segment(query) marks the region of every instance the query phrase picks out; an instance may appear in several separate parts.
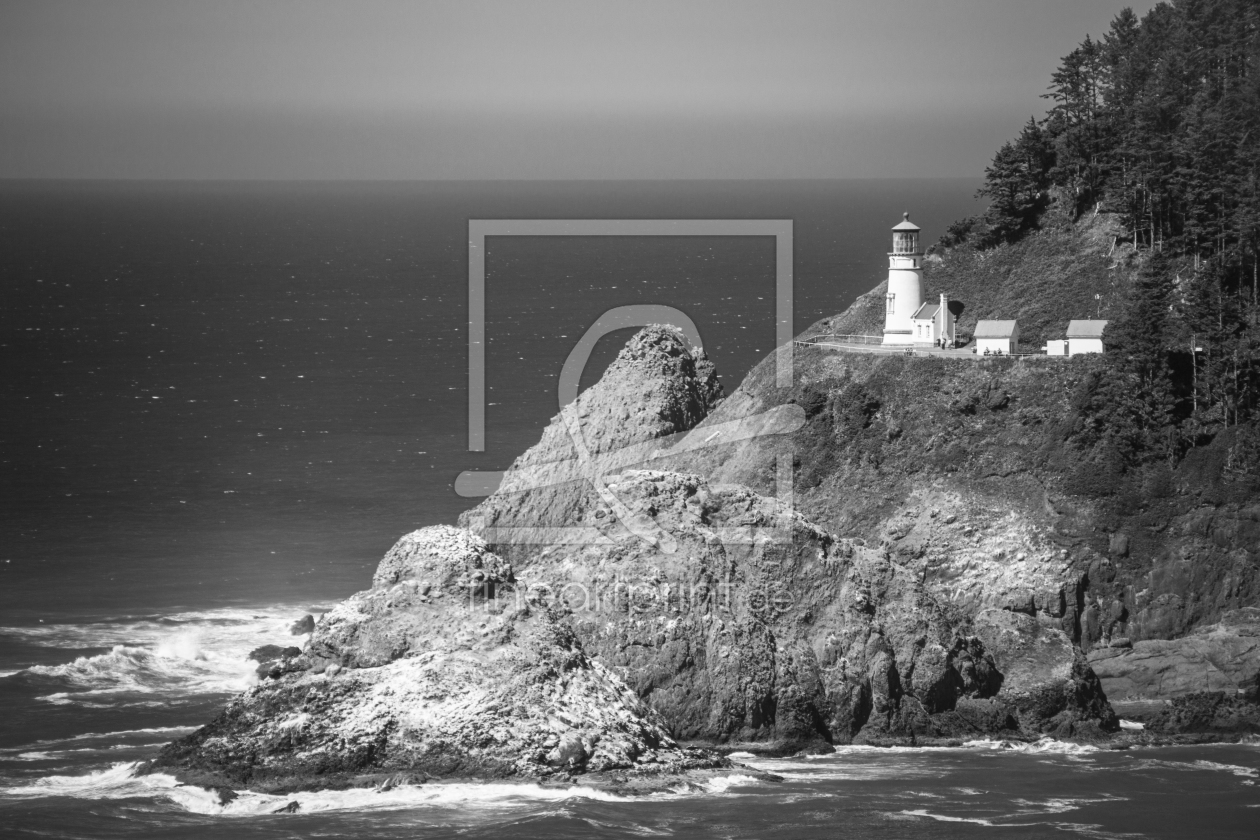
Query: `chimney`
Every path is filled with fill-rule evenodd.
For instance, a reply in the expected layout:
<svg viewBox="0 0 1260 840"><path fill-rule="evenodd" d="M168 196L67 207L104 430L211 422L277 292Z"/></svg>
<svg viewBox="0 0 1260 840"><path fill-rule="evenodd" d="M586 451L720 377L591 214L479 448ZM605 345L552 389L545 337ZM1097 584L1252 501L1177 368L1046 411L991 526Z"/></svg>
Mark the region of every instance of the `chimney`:
<svg viewBox="0 0 1260 840"><path fill-rule="evenodd" d="M949 303L949 298L947 294L941 292L940 301L941 335L943 339L951 339L953 338L948 307Z"/></svg>

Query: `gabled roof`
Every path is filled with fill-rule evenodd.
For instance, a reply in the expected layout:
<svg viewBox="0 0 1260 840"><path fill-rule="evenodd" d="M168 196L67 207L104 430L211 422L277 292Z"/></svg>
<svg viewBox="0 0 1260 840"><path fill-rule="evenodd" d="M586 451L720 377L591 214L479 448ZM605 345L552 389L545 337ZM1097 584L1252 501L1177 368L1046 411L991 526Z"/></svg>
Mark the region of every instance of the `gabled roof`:
<svg viewBox="0 0 1260 840"><path fill-rule="evenodd" d="M973 333L973 338L1012 338L1016 330L1016 320L979 320Z"/></svg>
<svg viewBox="0 0 1260 840"><path fill-rule="evenodd" d="M903 213L903 221L892 228L893 231L918 231L922 229L909 221L909 213Z"/></svg>
<svg viewBox="0 0 1260 840"><path fill-rule="evenodd" d="M915 313L911 316L912 320L922 320L935 318L940 308L939 304L935 304L923 303Z"/></svg>
<svg viewBox="0 0 1260 840"><path fill-rule="evenodd" d="M1067 338L1101 338L1104 330L1109 322L1106 320L1071 320L1067 328Z"/></svg>

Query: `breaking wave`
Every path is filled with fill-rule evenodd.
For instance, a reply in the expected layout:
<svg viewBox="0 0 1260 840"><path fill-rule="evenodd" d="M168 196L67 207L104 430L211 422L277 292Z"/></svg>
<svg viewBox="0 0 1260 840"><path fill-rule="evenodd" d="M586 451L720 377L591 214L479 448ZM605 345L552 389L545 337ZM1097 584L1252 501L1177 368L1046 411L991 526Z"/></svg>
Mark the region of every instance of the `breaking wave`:
<svg viewBox="0 0 1260 840"><path fill-rule="evenodd" d="M97 708L118 705L151 705L162 701L148 700L143 695L176 696L240 692L255 682L255 663L247 658L250 651L264 644L302 645L307 637L290 635L289 628L302 613L291 606L251 610L224 609L91 623L0 628L0 640L6 637L52 649L106 648L105 652L83 655L62 664L34 665L20 670L0 673L0 678L26 680L47 692L39 698L55 705L75 704Z"/></svg>
<svg viewBox="0 0 1260 840"><path fill-rule="evenodd" d="M433 783L421 785L401 785L388 790L365 788L303 792L275 795L245 791L226 797L215 791L179 783L173 776L162 774L138 774L140 762L121 762L102 770L81 775L52 775L23 784L0 788L0 797L17 798L60 796L99 800L136 799L162 799L185 811L206 815L249 816L282 812L305 813L352 810L356 811L426 807L455 807L474 804L509 805L584 799L608 802L632 802L646 797L628 797L582 786L549 787L533 784L490 783Z"/></svg>
<svg viewBox="0 0 1260 840"><path fill-rule="evenodd" d="M963 747L974 749L985 749L1028 754L1051 754L1071 756L1086 755L1099 752L1100 748L1094 745L1060 741L1047 737L1034 742L1020 742L1005 740L975 740L966 742Z"/></svg>

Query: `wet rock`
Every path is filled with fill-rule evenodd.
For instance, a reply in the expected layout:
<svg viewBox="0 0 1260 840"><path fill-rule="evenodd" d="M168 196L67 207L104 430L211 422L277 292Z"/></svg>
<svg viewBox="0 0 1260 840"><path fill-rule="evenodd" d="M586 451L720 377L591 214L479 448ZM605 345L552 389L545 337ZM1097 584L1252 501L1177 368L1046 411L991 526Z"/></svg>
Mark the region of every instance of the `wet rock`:
<svg viewBox="0 0 1260 840"><path fill-rule="evenodd" d="M255 671L260 678L276 678L287 672L300 669L302 665L298 659L302 653L301 649L294 646L283 647L276 645L265 645L250 651L248 658L259 663Z"/></svg>
<svg viewBox="0 0 1260 840"><path fill-rule="evenodd" d="M1211 691L1182 695L1173 699L1144 721L1147 730L1162 734L1207 733L1226 734L1260 733L1260 706L1254 697L1221 691Z"/></svg>
<svg viewBox="0 0 1260 840"><path fill-rule="evenodd" d="M303 635L310 634L314 629L316 622L313 615L307 614L293 624L290 629L291 635Z"/></svg>
<svg viewBox="0 0 1260 840"><path fill-rule="evenodd" d="M1061 630L1040 624L1033 617L1001 610L986 610L975 618L976 633L992 656L1002 676L1002 687L995 697L1010 707L1025 733L1065 733L1075 736L1079 731L1115 732L1119 722L1107 701L1098 678L1090 668L1083 654Z"/></svg>

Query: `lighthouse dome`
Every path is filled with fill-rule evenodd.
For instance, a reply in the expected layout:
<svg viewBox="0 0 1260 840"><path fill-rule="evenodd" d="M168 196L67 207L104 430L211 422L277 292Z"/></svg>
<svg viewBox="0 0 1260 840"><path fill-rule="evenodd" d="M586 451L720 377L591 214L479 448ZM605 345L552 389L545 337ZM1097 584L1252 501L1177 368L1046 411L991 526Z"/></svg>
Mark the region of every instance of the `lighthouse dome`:
<svg viewBox="0 0 1260 840"><path fill-rule="evenodd" d="M892 228L893 231L918 231L922 229L920 227L909 221L909 213L905 212L903 215L903 221L899 223Z"/></svg>

